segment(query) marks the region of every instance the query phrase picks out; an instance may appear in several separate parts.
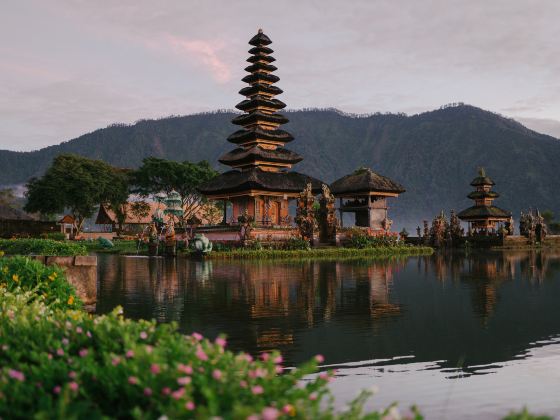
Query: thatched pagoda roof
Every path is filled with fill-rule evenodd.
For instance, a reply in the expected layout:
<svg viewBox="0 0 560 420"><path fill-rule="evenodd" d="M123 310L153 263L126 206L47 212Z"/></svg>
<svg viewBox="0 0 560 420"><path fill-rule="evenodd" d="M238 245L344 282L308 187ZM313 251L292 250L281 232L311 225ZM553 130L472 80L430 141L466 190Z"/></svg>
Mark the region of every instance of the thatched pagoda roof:
<svg viewBox="0 0 560 420"><path fill-rule="evenodd" d="M258 73L252 73L242 78L242 81L249 84L270 84L278 82L280 79L279 77L273 74L257 72Z"/></svg>
<svg viewBox="0 0 560 420"><path fill-rule="evenodd" d="M494 181L489 177L486 174L485 169L481 167L478 171L478 176L475 178L473 180L470 184L472 186L491 186L495 185Z"/></svg>
<svg viewBox="0 0 560 420"><path fill-rule="evenodd" d="M264 62L270 63L276 61L276 60L273 56L267 55L252 55L245 61L252 63L254 63L260 61L266 61Z"/></svg>
<svg viewBox="0 0 560 420"><path fill-rule="evenodd" d="M317 193L321 192L322 182L315 178L296 172L275 172L265 171L259 168L254 168L244 171L232 170L224 173L203 184L199 189L201 193L207 195L230 194L252 190L268 191L282 193L295 193L303 191L307 184L311 182L313 191Z"/></svg>
<svg viewBox="0 0 560 420"><path fill-rule="evenodd" d="M273 65L267 64L260 62L256 62L245 68L245 71L251 73L259 71L265 71L272 72L278 69L277 68L277 67Z"/></svg>
<svg viewBox="0 0 560 420"><path fill-rule="evenodd" d="M236 117L232 119L232 123L238 125L247 126L245 125L255 124L261 121L277 124L284 124L290 121L282 114L266 114L259 111L255 111L248 114L243 114Z"/></svg>
<svg viewBox="0 0 560 420"><path fill-rule="evenodd" d="M253 84L253 85L242 88L238 93L244 96L250 97L258 94L262 92L266 93L270 95L278 95L284 92L276 86L269 85L265 84Z"/></svg>
<svg viewBox="0 0 560 420"><path fill-rule="evenodd" d="M263 33L262 29L259 29L257 34L250 39L249 43L250 45L257 46L262 46L271 44L272 42L269 37L265 34Z"/></svg>
<svg viewBox="0 0 560 420"><path fill-rule="evenodd" d="M470 193L469 193L467 197L474 200L477 199L490 198L494 199L500 197L499 193L492 191L486 191L488 192L482 191L474 191Z"/></svg>
<svg viewBox="0 0 560 420"><path fill-rule="evenodd" d="M236 105L236 108L243 111L247 111L252 110L259 106L266 107L278 110L286 107L285 103L277 99L270 99L266 97L260 95L256 95L250 99L247 99L242 101Z"/></svg>
<svg viewBox="0 0 560 420"><path fill-rule="evenodd" d="M268 55L273 53L274 52L271 48L264 46L255 46L248 51L250 55L251 54L256 56L263 55Z"/></svg>
<svg viewBox="0 0 560 420"><path fill-rule="evenodd" d="M291 141L295 138L288 132L280 129L272 130L259 129L258 127L251 130L243 129L237 131L230 135L227 139L230 143L239 144L255 141L258 139L261 139L286 143Z"/></svg>
<svg viewBox="0 0 560 420"><path fill-rule="evenodd" d="M509 219L512 213L497 207L493 206L473 206L458 213L457 216L462 220L468 221L471 220L475 220L492 218Z"/></svg>
<svg viewBox="0 0 560 420"><path fill-rule="evenodd" d="M279 148L272 150L264 149L258 146L254 146L248 149L239 148L227 153L220 158L219 162L226 165L235 166L240 164L258 161L266 161L278 163L285 163L294 164L304 159L298 154L285 148Z"/></svg>
<svg viewBox="0 0 560 420"><path fill-rule="evenodd" d="M360 168L353 173L345 176L333 182L330 187L332 194L339 195L351 193L361 193L378 192L395 193L399 194L406 191L402 185L394 181L389 178L376 173L369 168Z"/></svg>

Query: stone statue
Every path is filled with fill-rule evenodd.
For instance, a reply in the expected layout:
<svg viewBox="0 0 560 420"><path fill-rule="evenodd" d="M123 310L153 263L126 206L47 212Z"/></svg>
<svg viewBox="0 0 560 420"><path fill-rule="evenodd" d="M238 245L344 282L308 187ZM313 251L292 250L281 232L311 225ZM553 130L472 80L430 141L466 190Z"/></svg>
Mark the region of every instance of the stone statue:
<svg viewBox="0 0 560 420"><path fill-rule="evenodd" d="M243 246L247 245L247 244L251 239L251 235L253 228L254 218L249 214L246 209L243 214L238 217L238 223L240 228L239 235L240 240Z"/></svg>
<svg viewBox="0 0 560 420"><path fill-rule="evenodd" d="M338 224L338 220L336 216L335 205L335 198L327 185L323 184L322 187L322 194L319 201L320 206L319 215L319 227L320 243L336 243L336 233Z"/></svg>
<svg viewBox="0 0 560 420"><path fill-rule="evenodd" d="M313 206L315 202L315 198L312 191L312 186L309 182L304 189L299 195L297 202L295 221L298 227L302 239L311 243L313 240L313 235L316 224L315 214Z"/></svg>
<svg viewBox="0 0 560 420"><path fill-rule="evenodd" d="M159 240L156 224L155 222L152 222L149 227L148 238L148 252L150 256L154 256L157 255Z"/></svg>
<svg viewBox="0 0 560 420"><path fill-rule="evenodd" d="M197 254L201 256L205 256L211 252L213 247L212 244L206 236L202 234L196 234L192 240L193 246Z"/></svg>
<svg viewBox="0 0 560 420"><path fill-rule="evenodd" d="M429 227L428 222L429 221L425 220L423 222L423 234L422 238L425 245L429 245L430 243L430 231Z"/></svg>
<svg viewBox="0 0 560 420"><path fill-rule="evenodd" d="M446 233L448 230L448 223L443 210L442 210L439 215L434 218L432 222L432 226L430 230L430 242L432 246L439 247L444 246L446 242Z"/></svg>
<svg viewBox="0 0 560 420"><path fill-rule="evenodd" d="M172 218L170 218L165 227L165 237L164 241L165 245L165 256L176 256L176 237L174 225Z"/></svg>
<svg viewBox="0 0 560 420"><path fill-rule="evenodd" d="M417 226L416 231L418 239L419 238L421 238L421 230L420 226Z"/></svg>
<svg viewBox="0 0 560 420"><path fill-rule="evenodd" d="M514 221L512 216L511 215L509 219L505 224L505 234L509 236L514 235Z"/></svg>
<svg viewBox="0 0 560 420"><path fill-rule="evenodd" d="M456 214L454 210L451 210L450 215L450 221L447 228L446 239L451 242L447 245L456 245L460 244L463 238L464 234L464 230L461 226L460 221Z"/></svg>
<svg viewBox="0 0 560 420"><path fill-rule="evenodd" d="M548 232L547 231L547 227L546 223L539 210L537 208L537 210L535 218L535 240L540 243L544 242Z"/></svg>

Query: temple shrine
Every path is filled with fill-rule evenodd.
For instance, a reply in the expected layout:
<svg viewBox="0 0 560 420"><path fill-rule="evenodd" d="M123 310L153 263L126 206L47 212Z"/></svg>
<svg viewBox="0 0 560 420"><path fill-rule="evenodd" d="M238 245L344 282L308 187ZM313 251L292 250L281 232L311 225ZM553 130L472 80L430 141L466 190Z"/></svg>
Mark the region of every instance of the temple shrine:
<svg viewBox="0 0 560 420"><path fill-rule="evenodd" d="M249 85L238 92L247 98L235 106L244 113L233 118L232 123L243 127L229 136L227 140L238 147L222 156L218 161L233 168L198 188L209 200L223 200L224 215L223 224L236 224L250 220L258 226L291 226L291 218L289 214L289 201L297 198L303 189L310 183L314 193L320 193L322 184L320 180L290 170L292 166L303 159L299 154L284 148L285 144L294 140L293 135L279 128L289 120L277 112L287 106L275 97L283 92L274 84L280 80L273 72L278 68L272 64L276 59L270 55L274 52L269 46L272 40L260 30L249 42L252 47L249 51L250 57L246 60L251 64L245 69L249 74L241 80ZM227 216L227 202L232 202L231 218Z"/></svg>
<svg viewBox="0 0 560 420"><path fill-rule="evenodd" d="M331 191L339 200L339 209L341 225L343 218L343 214L347 212L355 214L355 225L358 227L365 227L370 229L372 234L387 232L390 230L392 223L388 216L387 198L397 197L406 190L403 186L387 177L378 174L369 168L360 168L353 173L343 177L335 181L331 184Z"/></svg>
<svg viewBox="0 0 560 420"><path fill-rule="evenodd" d="M475 201L475 205L460 212L457 216L463 221L469 222L469 235L489 235L499 233L499 225L503 223L507 233L512 234L513 222L511 213L493 205L493 201L500 196L499 194L491 190L495 184L493 180L487 176L484 169L480 167L478 176L474 178L470 185L475 187L475 191L471 192L467 197Z"/></svg>

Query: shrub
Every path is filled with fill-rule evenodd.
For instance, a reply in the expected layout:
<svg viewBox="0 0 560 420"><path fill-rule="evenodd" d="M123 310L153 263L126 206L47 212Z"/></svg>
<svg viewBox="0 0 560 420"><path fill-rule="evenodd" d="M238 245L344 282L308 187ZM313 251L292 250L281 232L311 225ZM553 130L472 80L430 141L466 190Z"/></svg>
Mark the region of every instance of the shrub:
<svg viewBox="0 0 560 420"><path fill-rule="evenodd" d="M0 285L7 291L19 290L32 292L35 299L41 300L47 304L55 308L79 308L82 304L80 300L75 294L75 290L67 281L62 270L56 266L47 266L38 261L32 260L25 257L14 257L10 258L0 258Z"/></svg>
<svg viewBox="0 0 560 420"><path fill-rule="evenodd" d="M66 240L66 236L64 233L60 232L51 232L49 233L42 233L40 236L41 239L49 239L57 241L62 241Z"/></svg>
<svg viewBox="0 0 560 420"><path fill-rule="evenodd" d="M125 320L117 310L106 316L92 317L81 311L51 310L28 293L17 294L5 293L0 302L0 412L1 418L102 418L157 418L163 415L173 418L209 418L213 416L243 420L254 414L262 418L360 418L366 394L362 394L350 407L349 411L335 415L327 385L333 373L326 373L310 378L306 376L316 370L319 358L280 376L282 359L278 353L270 353L255 361L246 353L235 354L224 349L225 339L221 337L212 342L197 335L184 336L176 332L173 324Z"/></svg>
<svg viewBox="0 0 560 420"><path fill-rule="evenodd" d="M284 243L282 249L287 250L309 250L311 249L310 244L309 242L304 240L300 238L293 237Z"/></svg>
<svg viewBox="0 0 560 420"><path fill-rule="evenodd" d="M62 256L87 255L87 250L83 245L73 242L64 242L47 239L10 239L8 240L0 239L0 250L11 255L39 255Z"/></svg>

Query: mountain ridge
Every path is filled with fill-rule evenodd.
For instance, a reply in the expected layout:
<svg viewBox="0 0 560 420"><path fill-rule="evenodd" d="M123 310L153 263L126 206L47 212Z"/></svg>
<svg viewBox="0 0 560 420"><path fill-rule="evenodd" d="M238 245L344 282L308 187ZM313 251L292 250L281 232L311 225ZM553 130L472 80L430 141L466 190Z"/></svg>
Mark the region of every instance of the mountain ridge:
<svg viewBox="0 0 560 420"><path fill-rule="evenodd" d="M330 182L362 166L366 166L403 184L407 190L399 199L393 200L391 213L399 225L413 226L431 217L441 209L461 210L472 203L465 197L470 191L469 184L479 166L483 166L496 182L496 191L502 194L496 205L513 211L515 216L521 210L532 206L560 211L560 198L555 196L560 187L554 168L556 162L560 161L560 141L554 137L538 133L509 118L469 105L460 104L412 115L386 114L353 115L332 108L296 110L285 112L291 122L284 127L296 137L289 147L305 159L293 169ZM155 156L177 160L207 160L218 169L225 170L217 161L222 154L234 148L226 139L236 128L229 122L236 113L223 110L216 112L138 121L133 124L115 124L96 130L60 144L29 152L0 151L0 164L5 169L0 176L0 184L21 184L33 176L40 176L55 156L61 153L73 153L104 160L116 166L137 167L145 156Z"/></svg>

